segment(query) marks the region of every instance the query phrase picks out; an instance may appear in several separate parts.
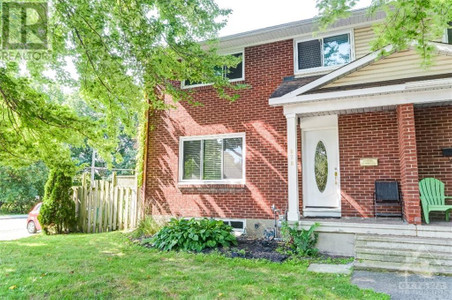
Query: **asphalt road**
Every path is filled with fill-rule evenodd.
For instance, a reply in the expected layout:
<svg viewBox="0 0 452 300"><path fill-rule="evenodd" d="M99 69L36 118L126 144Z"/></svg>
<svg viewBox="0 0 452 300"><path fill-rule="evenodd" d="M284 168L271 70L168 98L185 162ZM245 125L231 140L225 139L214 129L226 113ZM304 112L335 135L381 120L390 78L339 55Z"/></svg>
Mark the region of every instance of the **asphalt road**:
<svg viewBox="0 0 452 300"><path fill-rule="evenodd" d="M26 228L26 223L27 215L9 215L7 216L0 216L0 241L20 239L21 238L30 236Z"/></svg>
<svg viewBox="0 0 452 300"><path fill-rule="evenodd" d="M361 288L366 289L372 289L378 292L383 292L389 294L393 300L419 300L423 299L428 300L432 300L436 299L441 300L451 299L452 291L452 276L428 276L390 272L355 271L352 276L352 283L357 285Z"/></svg>

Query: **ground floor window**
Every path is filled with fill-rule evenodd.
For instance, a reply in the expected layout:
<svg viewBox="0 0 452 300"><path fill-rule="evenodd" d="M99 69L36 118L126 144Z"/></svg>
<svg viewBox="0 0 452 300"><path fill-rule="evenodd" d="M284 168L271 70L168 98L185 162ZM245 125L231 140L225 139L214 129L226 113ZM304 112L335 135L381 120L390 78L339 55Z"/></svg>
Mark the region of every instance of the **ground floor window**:
<svg viewBox="0 0 452 300"><path fill-rule="evenodd" d="M184 137L180 138L180 164L179 166L181 182L199 182L203 183L228 182L243 182L245 178L244 158L245 144L245 133L239 133L237 134L229 134L210 136Z"/></svg>

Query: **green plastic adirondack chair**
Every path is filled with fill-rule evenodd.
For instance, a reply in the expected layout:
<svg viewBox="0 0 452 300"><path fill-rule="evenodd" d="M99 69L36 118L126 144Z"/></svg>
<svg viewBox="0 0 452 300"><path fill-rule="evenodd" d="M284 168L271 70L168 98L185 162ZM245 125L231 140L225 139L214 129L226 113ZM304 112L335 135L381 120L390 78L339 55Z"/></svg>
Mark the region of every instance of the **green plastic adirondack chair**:
<svg viewBox="0 0 452 300"><path fill-rule="evenodd" d="M445 186L443 182L437 179L433 178L425 178L419 182L419 186L421 202L425 221L428 225L430 223L429 218L429 213L432 211L444 211L446 214L446 221L450 221L450 211L452 211L452 205L445 205L445 199L452 199L452 197L445 196Z"/></svg>

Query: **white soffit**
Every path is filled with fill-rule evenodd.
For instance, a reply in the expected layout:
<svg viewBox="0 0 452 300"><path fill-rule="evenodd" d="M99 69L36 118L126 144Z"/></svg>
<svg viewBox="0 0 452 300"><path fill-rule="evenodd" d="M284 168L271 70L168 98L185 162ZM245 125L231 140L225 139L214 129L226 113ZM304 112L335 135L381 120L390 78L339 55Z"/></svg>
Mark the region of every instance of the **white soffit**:
<svg viewBox="0 0 452 300"><path fill-rule="evenodd" d="M292 22L255 30L246 32L223 37L220 37L219 42L219 49L233 49L246 47L290 39L300 36L310 34L315 34L318 30L317 25L318 17L315 18ZM357 10L352 11L350 16L347 18L341 19L329 27L328 30L332 30L342 28L349 28L360 24L373 23L384 18L385 14L382 10L370 16L366 8Z"/></svg>

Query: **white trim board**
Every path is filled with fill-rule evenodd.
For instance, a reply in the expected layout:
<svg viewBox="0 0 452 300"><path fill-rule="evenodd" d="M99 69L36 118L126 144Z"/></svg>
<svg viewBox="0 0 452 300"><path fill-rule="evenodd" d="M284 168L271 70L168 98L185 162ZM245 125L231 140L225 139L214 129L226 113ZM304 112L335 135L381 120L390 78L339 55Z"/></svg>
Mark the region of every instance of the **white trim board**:
<svg viewBox="0 0 452 300"><path fill-rule="evenodd" d="M334 208L330 209L324 208L320 209L308 208L303 208L303 217L335 217L340 218L341 216L341 209L336 209Z"/></svg>
<svg viewBox="0 0 452 300"><path fill-rule="evenodd" d="M369 96L385 94L405 93L422 92L428 90L437 90L446 89L452 87L452 78L443 78L445 79L427 80L425 81L409 82L401 84L391 85L384 86L350 90L329 92L314 94L302 95L292 98L290 102L286 101L285 105L300 103L305 103L335 99L347 99L357 97Z"/></svg>
<svg viewBox="0 0 452 300"><path fill-rule="evenodd" d="M318 18L313 18L269 27L232 35L219 38L219 49L231 49L239 47L250 47L280 41L309 36L313 37L319 31L316 25ZM337 30L342 30L352 28L358 28L382 22L385 16L385 12L379 10L374 16L369 16L366 9L351 11L351 16L339 20L327 29L328 31Z"/></svg>
<svg viewBox="0 0 452 300"><path fill-rule="evenodd" d="M394 106L404 104L426 104L440 102L452 101L452 82L447 87L434 89L410 90L409 91L405 90L394 92L389 92L385 93L381 91L373 94L351 95L340 97L333 97L325 98L324 101L320 101L300 102L284 106L284 114L313 114L333 112L337 113L342 111L375 108L389 106Z"/></svg>

